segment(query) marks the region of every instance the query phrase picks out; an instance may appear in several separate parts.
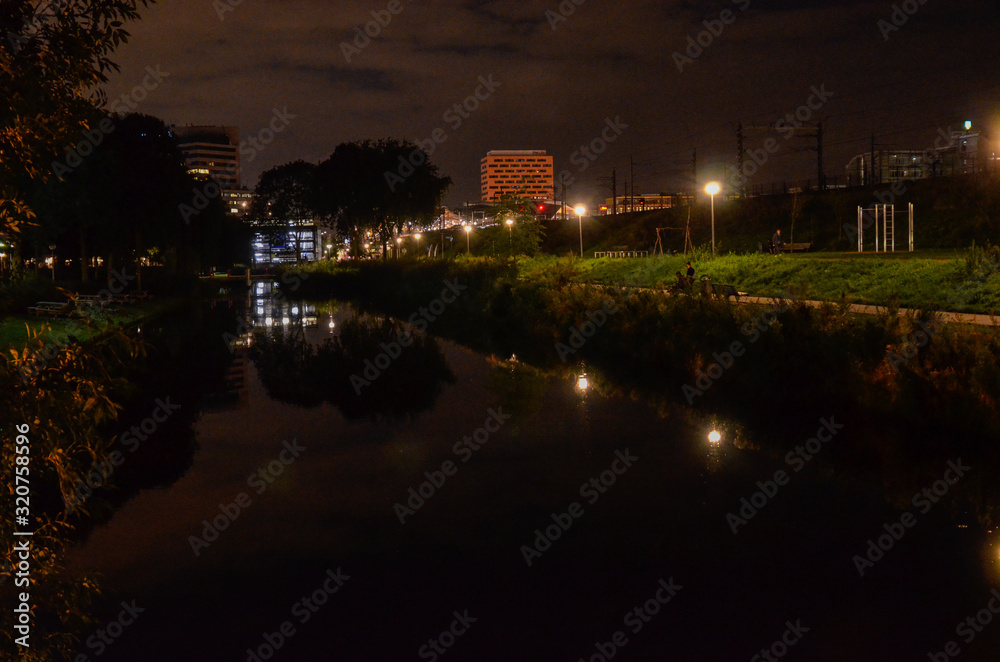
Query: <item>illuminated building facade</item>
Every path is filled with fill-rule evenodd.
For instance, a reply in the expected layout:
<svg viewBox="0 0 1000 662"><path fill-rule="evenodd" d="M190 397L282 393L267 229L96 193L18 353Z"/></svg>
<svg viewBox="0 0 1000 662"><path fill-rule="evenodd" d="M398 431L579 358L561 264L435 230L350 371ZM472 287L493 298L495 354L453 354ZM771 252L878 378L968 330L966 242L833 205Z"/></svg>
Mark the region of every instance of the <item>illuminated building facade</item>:
<svg viewBox="0 0 1000 662"><path fill-rule="evenodd" d="M481 161L481 183L482 201L487 202L495 202L504 194L536 200L550 200L554 198L554 172L553 157L548 155L544 150L495 150L489 152Z"/></svg>

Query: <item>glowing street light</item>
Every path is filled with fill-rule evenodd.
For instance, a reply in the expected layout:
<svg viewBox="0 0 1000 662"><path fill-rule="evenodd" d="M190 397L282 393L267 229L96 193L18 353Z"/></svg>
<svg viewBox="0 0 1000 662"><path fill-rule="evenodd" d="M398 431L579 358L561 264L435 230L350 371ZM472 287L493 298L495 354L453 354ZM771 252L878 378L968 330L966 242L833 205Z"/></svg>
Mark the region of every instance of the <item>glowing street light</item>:
<svg viewBox="0 0 1000 662"><path fill-rule="evenodd" d="M468 225L465 225L464 228L467 238L467 255L471 252L470 246L471 246L470 242L470 238L472 227Z"/></svg>
<svg viewBox="0 0 1000 662"><path fill-rule="evenodd" d="M512 255L512 227L514 223L513 219L508 218L506 221L506 225L508 226L509 234L509 251Z"/></svg>
<svg viewBox="0 0 1000 662"><path fill-rule="evenodd" d="M714 429L709 433L708 438L709 442L713 444L718 444L721 440L721 434L718 430Z"/></svg>
<svg viewBox="0 0 1000 662"><path fill-rule="evenodd" d="M721 188L717 182L711 182L706 186L705 190L711 197L711 217L712 239L712 254L714 258L716 252L715 245L714 211L714 196L720 192Z"/></svg>
<svg viewBox="0 0 1000 662"><path fill-rule="evenodd" d="M589 389L589 381L587 375L583 374L578 377L577 386L580 391L585 392Z"/></svg>
<svg viewBox="0 0 1000 662"><path fill-rule="evenodd" d="M581 260L583 257L583 249L582 226L582 217L586 212L586 207L583 205L577 205L573 211L578 215L579 226L580 246L580 254Z"/></svg>

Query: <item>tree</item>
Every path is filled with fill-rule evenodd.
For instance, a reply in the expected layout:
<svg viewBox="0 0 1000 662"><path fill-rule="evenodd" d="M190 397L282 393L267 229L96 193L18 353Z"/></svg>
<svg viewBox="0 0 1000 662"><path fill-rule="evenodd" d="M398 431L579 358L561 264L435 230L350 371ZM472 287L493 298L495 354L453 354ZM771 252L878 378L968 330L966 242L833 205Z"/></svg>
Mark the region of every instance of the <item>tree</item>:
<svg viewBox="0 0 1000 662"><path fill-rule="evenodd" d="M544 235L544 229L536 216L534 202L527 198L503 193L496 203L493 211L498 224L487 229L483 236L484 246L487 241L498 250L502 247L507 247L507 252L512 255L524 255L533 256L539 251ZM509 226L507 221L513 221Z"/></svg>
<svg viewBox="0 0 1000 662"><path fill-rule="evenodd" d="M316 165L299 160L272 168L261 175L256 188L249 215L258 232L273 241L276 236L284 232L294 232L296 224L306 221L312 221L316 216ZM295 237L296 263L301 263L301 247L297 237Z"/></svg>
<svg viewBox="0 0 1000 662"><path fill-rule="evenodd" d="M383 258L388 256L388 244L407 222L428 223L434 218L440 201L452 180L448 177L442 177L423 151L408 141L385 139L340 144L329 158L317 167L317 208L328 222L338 228L342 234L350 238L355 252L369 230L382 247Z"/></svg>
<svg viewBox="0 0 1000 662"><path fill-rule="evenodd" d="M148 115L131 114L101 121L108 130L101 144L75 167L44 185L37 196L38 226L25 236L29 243L37 235L46 238L74 235L79 243L83 279L87 280L87 264L92 254L104 254L109 275L123 258L125 263L135 265L140 278L139 259L155 247L163 254L183 250L185 246L201 247L186 240L194 237L199 229L186 229L179 207L190 202L195 183L188 173L176 140L162 120ZM203 226L210 221L211 214L202 214L197 225Z"/></svg>
<svg viewBox="0 0 1000 662"><path fill-rule="evenodd" d="M51 177L53 160L63 153L70 154L82 145L95 143L103 134L96 127L101 115L97 110L105 101L98 87L116 67L107 56L128 39L125 23L138 19L138 8L148 6L154 0L4 0L0 5L0 232L15 232L34 215L23 194L30 181L46 181Z"/></svg>

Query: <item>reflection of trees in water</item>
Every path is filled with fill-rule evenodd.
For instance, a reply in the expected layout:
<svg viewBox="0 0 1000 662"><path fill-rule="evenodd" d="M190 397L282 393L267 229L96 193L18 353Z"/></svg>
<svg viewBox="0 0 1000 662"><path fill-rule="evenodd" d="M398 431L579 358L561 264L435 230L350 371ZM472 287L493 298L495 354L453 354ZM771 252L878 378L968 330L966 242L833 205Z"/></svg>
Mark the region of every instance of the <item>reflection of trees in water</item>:
<svg viewBox="0 0 1000 662"><path fill-rule="evenodd" d="M381 317L357 316L341 324L339 334L316 345L310 344L297 332L267 334L259 332L254 335L251 352L262 382L273 399L307 407L330 401L349 419L405 418L431 408L445 382L454 384L454 377L437 343L430 337L410 332L400 322Z"/></svg>

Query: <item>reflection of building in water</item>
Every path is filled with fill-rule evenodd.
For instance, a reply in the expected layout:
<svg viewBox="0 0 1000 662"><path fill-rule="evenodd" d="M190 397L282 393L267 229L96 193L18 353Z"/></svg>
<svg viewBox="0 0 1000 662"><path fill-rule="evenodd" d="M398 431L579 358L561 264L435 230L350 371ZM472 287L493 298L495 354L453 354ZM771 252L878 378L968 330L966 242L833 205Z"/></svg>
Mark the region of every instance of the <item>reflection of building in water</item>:
<svg viewBox="0 0 1000 662"><path fill-rule="evenodd" d="M250 329L281 327L286 328L296 327L313 328L317 326L316 305L288 301L284 292L280 290L278 281L263 280L254 282L248 294L248 325Z"/></svg>
<svg viewBox="0 0 1000 662"><path fill-rule="evenodd" d="M316 225L311 222L304 221L290 224L287 228L266 233L256 232L252 240L253 260L253 266L295 263L299 261L311 262L317 260L318 232Z"/></svg>

